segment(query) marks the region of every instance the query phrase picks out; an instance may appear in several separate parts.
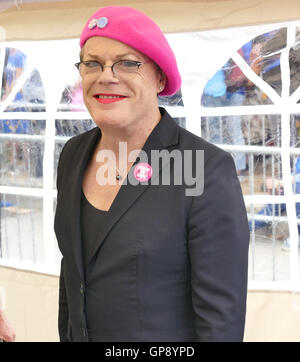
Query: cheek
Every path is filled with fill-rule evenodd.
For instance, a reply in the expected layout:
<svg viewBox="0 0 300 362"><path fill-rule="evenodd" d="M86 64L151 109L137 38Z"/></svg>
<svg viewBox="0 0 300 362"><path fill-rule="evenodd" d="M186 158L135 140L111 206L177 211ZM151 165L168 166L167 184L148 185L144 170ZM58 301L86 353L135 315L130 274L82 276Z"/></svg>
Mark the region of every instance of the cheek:
<svg viewBox="0 0 300 362"><path fill-rule="evenodd" d="M91 95L90 94L91 85L90 83L86 81L82 81L82 88L83 98L85 103L89 102L89 99Z"/></svg>
<svg viewBox="0 0 300 362"><path fill-rule="evenodd" d="M145 88L145 92L152 98L157 98L157 95L160 81L159 83L159 81L157 73L153 71L153 72L150 73L146 79L145 78L144 84L146 84Z"/></svg>
<svg viewBox="0 0 300 362"><path fill-rule="evenodd" d="M143 103L153 104L153 100L154 102L157 98L157 89L155 85L153 83L149 82L148 81L147 86L144 86L141 90L141 98L143 99Z"/></svg>
<svg viewBox="0 0 300 362"><path fill-rule="evenodd" d="M82 80L82 87L83 95L87 94L88 88L88 82L86 80Z"/></svg>
<svg viewBox="0 0 300 362"><path fill-rule="evenodd" d="M141 74L139 77L138 82L136 82L136 92L141 98L145 98L149 100L154 97L156 97L157 91L157 85L155 79L152 77L146 76Z"/></svg>

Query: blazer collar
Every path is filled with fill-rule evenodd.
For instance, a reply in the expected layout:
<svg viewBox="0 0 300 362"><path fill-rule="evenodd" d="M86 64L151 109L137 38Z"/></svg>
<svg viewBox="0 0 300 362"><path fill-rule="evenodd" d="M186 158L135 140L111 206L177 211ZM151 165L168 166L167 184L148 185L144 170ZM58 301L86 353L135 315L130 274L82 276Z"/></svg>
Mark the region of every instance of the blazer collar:
<svg viewBox="0 0 300 362"><path fill-rule="evenodd" d="M144 151L158 149L163 149L178 144L179 131L179 127L173 119L169 114L163 107L159 107L162 117L160 121L152 131L147 140L143 148Z"/></svg>
<svg viewBox="0 0 300 362"><path fill-rule="evenodd" d="M72 220L74 226L73 231L73 240L75 249L75 254L77 254L77 263L81 264L79 270L83 274L81 252L80 208L82 183L83 175L92 154L101 136L101 130L97 127L88 133L77 153L78 157L77 161L77 174L72 180L76 180L73 191ZM147 189L151 183L151 180L158 176L163 166L160 165L159 169L153 170L153 174L149 183L141 182L134 185L127 181L134 179L133 171L138 162L135 162L128 174L126 180L121 187L108 212L107 221L102 230L92 254L94 255L102 244L110 231L121 217ZM147 154L150 165L151 163L151 150L160 150L169 148L178 144L179 136L179 127L176 123L164 108L159 108L162 115L161 120L152 131L145 143L142 150Z"/></svg>
<svg viewBox="0 0 300 362"><path fill-rule="evenodd" d="M84 273L82 259L82 247L80 213L81 196L83 176L85 170L101 135L98 128L95 128L80 137L83 137L72 155L74 162L72 165L68 179L73 181L67 186L70 188L65 191L71 195L69 199L71 205L67 205L70 211L71 235L71 240L73 245L74 257L82 280L84 280Z"/></svg>

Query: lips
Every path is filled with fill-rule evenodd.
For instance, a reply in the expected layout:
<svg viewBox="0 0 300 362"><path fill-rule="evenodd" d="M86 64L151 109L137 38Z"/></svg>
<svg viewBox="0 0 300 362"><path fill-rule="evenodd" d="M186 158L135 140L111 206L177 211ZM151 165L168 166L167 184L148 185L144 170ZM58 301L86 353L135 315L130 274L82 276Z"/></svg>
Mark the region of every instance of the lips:
<svg viewBox="0 0 300 362"><path fill-rule="evenodd" d="M107 104L111 103L118 102L128 97L122 95L116 94L106 94L98 93L100 94L95 94L94 97L96 100L98 102L102 104Z"/></svg>

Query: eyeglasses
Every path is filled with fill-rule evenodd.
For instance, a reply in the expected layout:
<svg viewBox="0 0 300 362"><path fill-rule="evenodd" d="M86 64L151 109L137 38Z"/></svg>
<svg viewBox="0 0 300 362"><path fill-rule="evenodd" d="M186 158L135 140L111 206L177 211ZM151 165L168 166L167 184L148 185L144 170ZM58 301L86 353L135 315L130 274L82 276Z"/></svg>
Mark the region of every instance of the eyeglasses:
<svg viewBox="0 0 300 362"><path fill-rule="evenodd" d="M82 61L75 64L79 71L81 76L83 77L85 76L99 74L100 70L103 72L105 67L111 68L114 75L119 78L128 79L134 76L138 72L141 65L145 64L145 62L142 62L130 60L121 60L116 62L110 66L103 65L97 61Z"/></svg>

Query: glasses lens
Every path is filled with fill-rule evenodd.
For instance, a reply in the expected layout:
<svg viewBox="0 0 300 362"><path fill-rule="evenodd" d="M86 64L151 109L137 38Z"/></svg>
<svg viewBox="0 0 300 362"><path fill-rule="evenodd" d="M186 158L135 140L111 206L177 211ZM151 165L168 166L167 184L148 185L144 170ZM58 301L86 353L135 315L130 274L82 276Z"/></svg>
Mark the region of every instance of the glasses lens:
<svg viewBox="0 0 300 362"><path fill-rule="evenodd" d="M121 61L114 63L112 67L112 70L115 76L119 78L126 79L131 79L137 74L142 63L141 62L126 60L121 60ZM80 73L82 77L85 76L99 73L99 72L103 71L103 66L99 63L96 61L86 61L79 63L79 66L78 66Z"/></svg>
<svg viewBox="0 0 300 362"><path fill-rule="evenodd" d="M93 61L89 61L87 62L81 62L79 65L79 69L80 73L82 76L90 74L97 73L100 69L101 71L101 65L97 62Z"/></svg>
<svg viewBox="0 0 300 362"><path fill-rule="evenodd" d="M125 60L127 61L120 61L114 64L113 69L114 72L116 76L121 78L130 79L135 76L138 72L139 68L141 64L140 62L133 61L129 61Z"/></svg>

